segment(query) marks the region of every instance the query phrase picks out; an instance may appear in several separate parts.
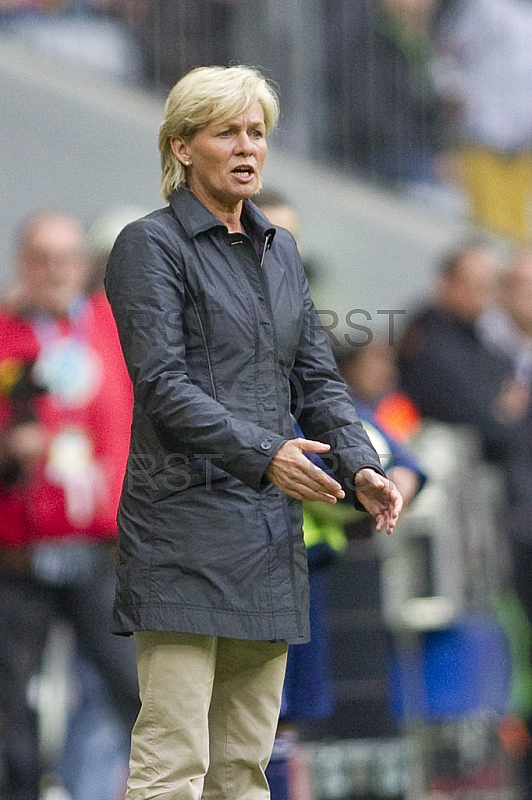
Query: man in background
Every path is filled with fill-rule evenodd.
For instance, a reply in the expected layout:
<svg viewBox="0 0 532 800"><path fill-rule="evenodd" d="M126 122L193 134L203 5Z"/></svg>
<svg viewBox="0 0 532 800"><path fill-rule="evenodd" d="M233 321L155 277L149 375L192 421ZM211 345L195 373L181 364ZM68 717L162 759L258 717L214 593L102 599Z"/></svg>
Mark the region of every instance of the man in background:
<svg viewBox="0 0 532 800"><path fill-rule="evenodd" d="M443 261L437 281L433 303L418 312L406 327L398 347L398 363L402 388L417 406L423 417L450 423L466 425L477 431L485 457L493 461L504 461L512 447L518 425L528 408L528 395L515 380L512 360L501 353L497 353L486 346L479 332L479 321L484 313L495 305L498 295L498 263L491 250L481 243L470 243L449 254Z"/></svg>
<svg viewBox="0 0 532 800"><path fill-rule="evenodd" d="M83 232L75 218L49 212L26 220L19 233L16 254L16 280L0 312L0 698L4 771L3 800L38 800L43 770L55 765L42 763L37 721L39 711L28 704L28 686L39 672L47 639L53 620L64 619L73 627L81 653L98 669L126 727L132 725L138 702L135 662L130 641L109 634L111 606L114 592L115 518L128 449L131 412L131 392L110 310L102 294L87 296L88 263Z"/></svg>

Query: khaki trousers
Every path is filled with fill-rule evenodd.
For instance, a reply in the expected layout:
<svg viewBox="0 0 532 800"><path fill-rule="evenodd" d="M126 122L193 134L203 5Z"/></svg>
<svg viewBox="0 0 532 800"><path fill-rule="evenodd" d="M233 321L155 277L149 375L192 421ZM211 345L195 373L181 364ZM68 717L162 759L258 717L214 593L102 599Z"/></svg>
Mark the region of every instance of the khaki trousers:
<svg viewBox="0 0 532 800"><path fill-rule="evenodd" d="M287 644L167 632L135 632L141 708L132 733L130 771L126 800L268 800L269 791L264 772L272 751L280 707L287 652Z"/></svg>

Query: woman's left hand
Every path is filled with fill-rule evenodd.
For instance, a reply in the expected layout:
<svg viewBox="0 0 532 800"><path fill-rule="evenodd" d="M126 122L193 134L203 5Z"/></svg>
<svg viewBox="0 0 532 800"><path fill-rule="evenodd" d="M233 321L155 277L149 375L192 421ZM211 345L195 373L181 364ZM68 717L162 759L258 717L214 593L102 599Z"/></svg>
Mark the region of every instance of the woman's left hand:
<svg viewBox="0 0 532 800"><path fill-rule="evenodd" d="M403 502L401 495L391 480L370 468L364 468L355 473L354 484L357 498L364 507L376 521L376 530L379 531L384 528L388 534L392 533L402 508Z"/></svg>

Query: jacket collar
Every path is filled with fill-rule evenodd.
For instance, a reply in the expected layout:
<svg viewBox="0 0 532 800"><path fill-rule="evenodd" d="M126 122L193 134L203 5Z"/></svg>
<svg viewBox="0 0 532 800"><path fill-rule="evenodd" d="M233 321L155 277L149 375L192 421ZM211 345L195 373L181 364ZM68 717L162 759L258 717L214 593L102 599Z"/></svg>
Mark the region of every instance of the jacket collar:
<svg viewBox="0 0 532 800"><path fill-rule="evenodd" d="M169 202L174 213L184 228L188 236L194 238L199 234L214 228L227 228L215 215L206 209L196 196L190 191L184 187L171 193ZM262 241L268 234L271 242L276 230L262 212L251 201L246 199L243 204L242 217L244 228L248 231L248 222L254 234Z"/></svg>

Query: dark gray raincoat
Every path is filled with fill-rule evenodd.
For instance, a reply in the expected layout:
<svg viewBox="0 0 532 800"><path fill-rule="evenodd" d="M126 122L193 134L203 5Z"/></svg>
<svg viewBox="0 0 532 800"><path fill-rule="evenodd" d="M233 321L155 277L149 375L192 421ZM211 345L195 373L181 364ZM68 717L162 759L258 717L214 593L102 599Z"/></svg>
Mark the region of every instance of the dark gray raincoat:
<svg viewBox="0 0 532 800"><path fill-rule="evenodd" d="M135 393L131 448L119 513L118 585L114 616L114 631L167 630L249 639L282 640L295 644L308 640L308 590L306 556L302 535L300 503L286 495L265 479L264 473L279 446L294 435L292 411L307 437L330 443L337 477L345 485L361 467L370 466L381 472L379 459L363 430L334 363L330 347L312 303L294 239L282 228L274 228L250 201L245 201L241 220L248 236L234 235L185 188L173 193L169 205L127 226L119 236L108 263L106 286Z"/></svg>

